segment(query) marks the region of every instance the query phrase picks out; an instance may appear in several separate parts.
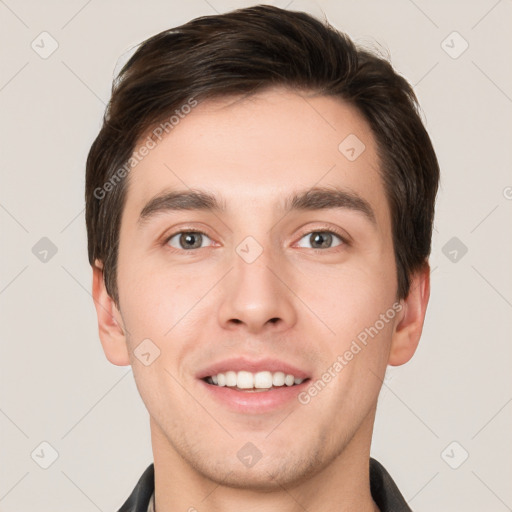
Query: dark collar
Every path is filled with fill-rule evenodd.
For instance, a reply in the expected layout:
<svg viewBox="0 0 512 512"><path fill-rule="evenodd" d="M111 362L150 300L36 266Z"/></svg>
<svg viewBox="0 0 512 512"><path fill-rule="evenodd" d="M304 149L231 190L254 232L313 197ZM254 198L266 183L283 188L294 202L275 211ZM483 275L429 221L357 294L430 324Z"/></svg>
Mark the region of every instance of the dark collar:
<svg viewBox="0 0 512 512"><path fill-rule="evenodd" d="M387 471L377 460L370 458L370 482L372 497L382 512L412 512L396 485ZM130 496L118 512L147 512L148 505L151 497L154 491L154 464L152 463L146 469L140 478Z"/></svg>
<svg viewBox="0 0 512 512"><path fill-rule="evenodd" d="M377 460L370 458L370 482L371 492L373 499L378 506L381 512L413 512L410 508L390 475L387 471Z"/></svg>

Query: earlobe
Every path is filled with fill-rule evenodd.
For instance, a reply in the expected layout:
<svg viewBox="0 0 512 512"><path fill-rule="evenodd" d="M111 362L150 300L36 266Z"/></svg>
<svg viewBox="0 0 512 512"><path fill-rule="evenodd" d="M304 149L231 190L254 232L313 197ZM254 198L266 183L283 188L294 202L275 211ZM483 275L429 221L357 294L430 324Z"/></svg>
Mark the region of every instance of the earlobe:
<svg viewBox="0 0 512 512"><path fill-rule="evenodd" d="M92 268L93 272L92 293L98 321L98 328L100 340L105 354L107 358L112 364L120 366L126 366L130 364L125 331L120 313L114 301L108 294L105 286L103 272L103 266L101 260L96 260Z"/></svg>
<svg viewBox="0 0 512 512"><path fill-rule="evenodd" d="M399 318L394 328L389 359L388 364L394 366L402 365L410 360L416 351L421 335L430 293L430 266L426 263L424 267L416 272L411 277L410 289L406 298L402 300L403 309Z"/></svg>

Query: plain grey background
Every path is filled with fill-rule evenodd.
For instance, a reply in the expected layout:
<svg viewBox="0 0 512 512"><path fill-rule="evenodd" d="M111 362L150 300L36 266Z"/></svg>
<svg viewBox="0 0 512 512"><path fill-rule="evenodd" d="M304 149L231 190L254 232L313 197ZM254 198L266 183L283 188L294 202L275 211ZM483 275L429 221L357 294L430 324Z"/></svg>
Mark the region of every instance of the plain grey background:
<svg viewBox="0 0 512 512"><path fill-rule="evenodd" d="M0 0L0 38L1 186L0 191L1 255L0 508L0 512L117 511L152 458L147 412L138 394L130 367L114 367L105 358L99 341L91 291L91 271L87 260L84 215L84 169L87 152L98 131L113 77L136 44L156 33L200 16L256 4L252 2L215 0L125 2L110 0L37 1ZM512 511L512 436L511 334L512 282L512 178L511 171L512 93L511 50L512 2L508 0L438 1L415 0L369 1L338 1L286 0L267 3L323 16L364 46L380 46L390 54L391 62L414 86L441 165L442 175L432 251L432 293L422 341L411 363L389 370L380 399L371 454L384 464L415 511Z"/></svg>

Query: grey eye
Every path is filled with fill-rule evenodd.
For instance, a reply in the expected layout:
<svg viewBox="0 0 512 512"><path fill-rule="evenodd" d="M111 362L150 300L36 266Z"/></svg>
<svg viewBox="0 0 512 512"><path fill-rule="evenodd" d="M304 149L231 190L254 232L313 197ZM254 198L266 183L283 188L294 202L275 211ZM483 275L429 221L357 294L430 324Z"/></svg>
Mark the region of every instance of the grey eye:
<svg viewBox="0 0 512 512"><path fill-rule="evenodd" d="M197 249L202 247L202 243L206 237L206 239L210 240L208 236L202 233L193 231L182 231L170 237L167 242L173 248L186 250Z"/></svg>
<svg viewBox="0 0 512 512"><path fill-rule="evenodd" d="M305 239L309 241L309 243L313 245L312 249L326 249L340 245L344 242L338 235L329 231L314 231L303 236L301 240ZM339 240L339 244L333 245L333 236ZM298 245L302 247L302 245Z"/></svg>

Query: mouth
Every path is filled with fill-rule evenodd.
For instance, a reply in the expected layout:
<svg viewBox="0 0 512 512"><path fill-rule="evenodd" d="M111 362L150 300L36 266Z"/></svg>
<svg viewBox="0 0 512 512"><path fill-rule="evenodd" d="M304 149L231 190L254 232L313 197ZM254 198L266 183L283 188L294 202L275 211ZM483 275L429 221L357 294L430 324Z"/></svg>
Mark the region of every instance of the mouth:
<svg viewBox="0 0 512 512"><path fill-rule="evenodd" d="M281 388L297 386L310 379L297 377L290 373L285 373L281 371L273 372L266 370L260 371L255 373L243 370L239 371L230 370L225 372L220 372L214 375L204 377L202 380L208 384L219 387L225 387L242 392L267 392Z"/></svg>
<svg viewBox="0 0 512 512"><path fill-rule="evenodd" d="M244 414L260 414L279 410L294 403L300 406L297 396L308 384L311 379L311 373L279 360L267 359L256 361L243 357L239 357L219 362L208 367L199 372L196 377L203 388L207 398L229 410Z"/></svg>

